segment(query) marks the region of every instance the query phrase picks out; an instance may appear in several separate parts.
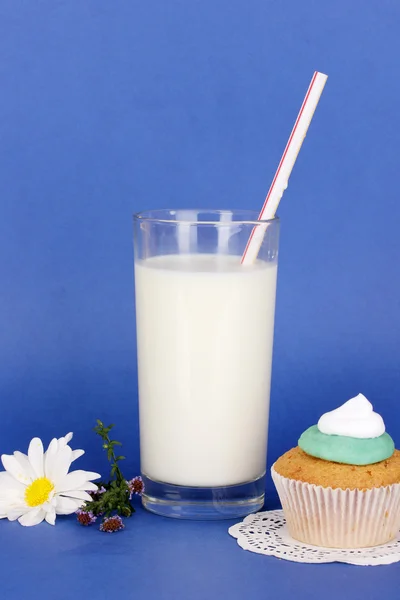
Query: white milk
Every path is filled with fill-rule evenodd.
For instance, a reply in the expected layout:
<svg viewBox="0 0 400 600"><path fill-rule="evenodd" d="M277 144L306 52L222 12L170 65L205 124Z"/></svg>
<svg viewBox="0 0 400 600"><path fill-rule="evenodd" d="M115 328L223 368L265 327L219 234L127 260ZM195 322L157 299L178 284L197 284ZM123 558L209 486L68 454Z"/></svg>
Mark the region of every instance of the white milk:
<svg viewBox="0 0 400 600"><path fill-rule="evenodd" d="M266 451L277 266L273 263L258 262L250 267L240 266L238 257L215 255L174 255L156 257L135 263L141 453L142 472L154 480L178 485L208 487L233 485L253 480L264 474L266 466Z"/></svg>

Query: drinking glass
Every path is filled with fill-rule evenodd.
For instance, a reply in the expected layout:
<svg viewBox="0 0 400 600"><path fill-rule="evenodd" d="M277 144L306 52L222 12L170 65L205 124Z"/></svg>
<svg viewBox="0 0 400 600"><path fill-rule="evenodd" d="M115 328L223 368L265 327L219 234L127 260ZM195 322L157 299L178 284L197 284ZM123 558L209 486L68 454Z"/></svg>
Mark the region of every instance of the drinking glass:
<svg viewBox="0 0 400 600"><path fill-rule="evenodd" d="M257 221L257 214L250 211L222 210L176 210L149 210L134 216L135 276L141 467L145 490L141 501L148 510L165 516L200 519L235 518L260 510L264 502L268 421L279 236L279 220ZM257 260L251 265L241 265L241 258L254 228L263 228L263 238Z"/></svg>

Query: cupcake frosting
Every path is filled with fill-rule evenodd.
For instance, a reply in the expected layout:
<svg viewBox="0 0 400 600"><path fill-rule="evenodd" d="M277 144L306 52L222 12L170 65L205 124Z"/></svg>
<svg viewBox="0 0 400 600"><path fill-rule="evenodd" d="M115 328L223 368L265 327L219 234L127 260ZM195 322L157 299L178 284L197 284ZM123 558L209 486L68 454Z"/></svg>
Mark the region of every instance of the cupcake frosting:
<svg viewBox="0 0 400 600"><path fill-rule="evenodd" d="M364 395L360 394L334 410L326 413L318 420L318 425L314 425L305 431L301 436L298 443L301 449L309 455L329 461L360 466L380 462L392 456L395 448L392 438L385 431L385 425L381 416L373 411L373 407Z"/></svg>
<svg viewBox="0 0 400 600"><path fill-rule="evenodd" d="M336 409L322 415L318 422L318 428L320 432L329 435L336 435L364 439L380 437L385 431L385 425L381 416L373 411L373 406L362 393L355 396Z"/></svg>

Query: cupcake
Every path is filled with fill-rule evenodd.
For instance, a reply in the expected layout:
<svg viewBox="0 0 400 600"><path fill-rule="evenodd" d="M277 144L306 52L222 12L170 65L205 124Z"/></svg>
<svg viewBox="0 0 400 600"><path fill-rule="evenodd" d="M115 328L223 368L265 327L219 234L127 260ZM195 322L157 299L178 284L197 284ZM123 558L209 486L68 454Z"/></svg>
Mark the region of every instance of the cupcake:
<svg viewBox="0 0 400 600"><path fill-rule="evenodd" d="M281 456L272 467L271 473L280 498L290 535L301 542L318 546L337 548L359 548L380 545L388 542L396 536L400 528L400 452L396 450L392 439L386 431L382 417L373 411L372 404L360 393L338 408L323 415L318 422L303 433L298 441L298 445Z"/></svg>

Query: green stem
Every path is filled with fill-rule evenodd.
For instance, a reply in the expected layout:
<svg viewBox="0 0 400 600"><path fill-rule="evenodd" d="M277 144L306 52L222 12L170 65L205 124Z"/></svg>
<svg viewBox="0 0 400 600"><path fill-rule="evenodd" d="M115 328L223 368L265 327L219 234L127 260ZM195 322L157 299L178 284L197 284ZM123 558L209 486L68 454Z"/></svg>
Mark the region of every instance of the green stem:
<svg viewBox="0 0 400 600"><path fill-rule="evenodd" d="M112 445L110 447L111 441L109 437L106 433L105 440L107 444L107 450L110 449L112 454L113 464L115 468L115 476L116 480L119 484L123 482L124 478L120 469L118 465L115 452Z"/></svg>

